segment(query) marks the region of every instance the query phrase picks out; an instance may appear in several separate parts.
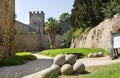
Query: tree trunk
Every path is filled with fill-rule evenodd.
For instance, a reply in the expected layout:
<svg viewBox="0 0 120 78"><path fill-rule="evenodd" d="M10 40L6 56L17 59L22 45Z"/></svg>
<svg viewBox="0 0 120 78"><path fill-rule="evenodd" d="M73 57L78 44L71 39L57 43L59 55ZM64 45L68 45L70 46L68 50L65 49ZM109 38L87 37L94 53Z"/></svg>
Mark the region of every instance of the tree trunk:
<svg viewBox="0 0 120 78"><path fill-rule="evenodd" d="M51 49L55 48L55 33L53 33L49 32L48 34L50 43L50 47Z"/></svg>

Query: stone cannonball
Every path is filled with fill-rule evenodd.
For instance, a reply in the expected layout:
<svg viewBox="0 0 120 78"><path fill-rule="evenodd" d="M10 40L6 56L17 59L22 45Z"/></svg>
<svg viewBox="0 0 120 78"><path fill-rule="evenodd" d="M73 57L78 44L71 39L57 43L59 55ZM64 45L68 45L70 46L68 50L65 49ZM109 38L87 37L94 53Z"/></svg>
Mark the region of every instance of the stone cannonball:
<svg viewBox="0 0 120 78"><path fill-rule="evenodd" d="M98 57L98 53L94 53L93 55L94 57Z"/></svg>
<svg viewBox="0 0 120 78"><path fill-rule="evenodd" d="M78 61L73 65L73 68L74 72L80 74L85 72L85 65L82 63Z"/></svg>
<svg viewBox="0 0 120 78"><path fill-rule="evenodd" d="M41 70L40 77L41 78L48 78L52 72L50 68L48 68L42 71Z"/></svg>
<svg viewBox="0 0 120 78"><path fill-rule="evenodd" d="M65 59L67 63L71 64L71 65L75 64L76 60L77 60L77 56L73 54L69 54L67 55L66 55Z"/></svg>
<svg viewBox="0 0 120 78"><path fill-rule="evenodd" d="M88 58L92 58L93 57L93 53L89 53L88 56Z"/></svg>
<svg viewBox="0 0 120 78"><path fill-rule="evenodd" d="M103 52L98 52L98 56L101 57L103 56Z"/></svg>
<svg viewBox="0 0 120 78"><path fill-rule="evenodd" d="M61 74L64 75L68 75L73 74L73 69L72 65L68 64L64 64L61 68Z"/></svg>
<svg viewBox="0 0 120 78"><path fill-rule="evenodd" d="M54 60L54 64L61 66L66 63L65 56L66 55L61 54L57 54L59 55L55 56Z"/></svg>
<svg viewBox="0 0 120 78"><path fill-rule="evenodd" d="M46 69L42 71L41 70L40 77L41 78L47 78L51 77L51 75L55 74L56 75L60 75L60 66L56 65L52 65L51 67Z"/></svg>
<svg viewBox="0 0 120 78"><path fill-rule="evenodd" d="M52 72L57 74L58 76L60 73L60 66L53 64L50 68L50 69Z"/></svg>

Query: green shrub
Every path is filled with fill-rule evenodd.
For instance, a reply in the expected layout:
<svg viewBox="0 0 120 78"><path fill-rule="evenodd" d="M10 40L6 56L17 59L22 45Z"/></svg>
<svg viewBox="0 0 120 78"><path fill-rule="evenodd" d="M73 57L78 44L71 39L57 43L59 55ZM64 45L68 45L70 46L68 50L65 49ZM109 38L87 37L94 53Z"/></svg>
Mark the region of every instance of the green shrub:
<svg viewBox="0 0 120 78"><path fill-rule="evenodd" d="M75 29L72 28L64 34L62 34L64 35L60 37L61 44L61 48L66 48L70 47L70 44L73 37L72 38L73 34L72 36L73 32L73 30Z"/></svg>
<svg viewBox="0 0 120 78"><path fill-rule="evenodd" d="M5 59L0 60L0 66L10 66L15 65L24 64L25 62L25 60L24 60L19 57L15 57L17 56Z"/></svg>
<svg viewBox="0 0 120 78"><path fill-rule="evenodd" d="M80 29L76 29L73 33L73 37L80 37L83 32L83 29L81 27Z"/></svg>
<svg viewBox="0 0 120 78"><path fill-rule="evenodd" d="M61 48L69 48L71 43L72 38L79 37L81 37L83 32L86 31L88 32L91 28L89 27L84 30L81 28L74 30L74 28L70 28L70 30L68 31L60 37L61 44Z"/></svg>
<svg viewBox="0 0 120 78"><path fill-rule="evenodd" d="M26 62L31 60L35 60L37 58L33 55L31 54L33 53L27 52L20 52L16 53L16 56L4 59L1 59L0 62L0 66L6 66L19 65L26 63Z"/></svg>

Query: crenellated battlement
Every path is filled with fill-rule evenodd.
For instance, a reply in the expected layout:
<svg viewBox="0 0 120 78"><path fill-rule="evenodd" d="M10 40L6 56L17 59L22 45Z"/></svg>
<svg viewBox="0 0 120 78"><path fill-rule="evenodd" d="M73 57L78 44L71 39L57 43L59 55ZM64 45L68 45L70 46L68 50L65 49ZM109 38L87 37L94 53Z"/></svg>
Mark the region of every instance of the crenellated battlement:
<svg viewBox="0 0 120 78"><path fill-rule="evenodd" d="M36 31L37 32L43 34L44 22L44 17L45 19L44 14L44 12L42 11L31 11L29 12L30 22L30 26L34 28Z"/></svg>
<svg viewBox="0 0 120 78"><path fill-rule="evenodd" d="M15 39L16 37L16 44L20 44L18 45L17 46L17 51L37 51L43 49L48 49L50 45L49 43L49 39L48 35L44 33L45 31L44 32L45 20L45 15L43 11L29 11L29 24L27 25L18 21L15 22L16 24L15 23L16 27L16 31L17 31L16 35ZM55 43L56 47L60 47L60 37L59 33L58 33L55 38L56 42ZM60 32L62 32L67 31L65 30L69 27L67 27L63 25L64 26L60 26L63 27L59 29L61 29ZM32 45L30 44L34 44L34 46Z"/></svg>
<svg viewBox="0 0 120 78"><path fill-rule="evenodd" d="M45 13L42 11L30 11L29 14L32 15L43 15Z"/></svg>

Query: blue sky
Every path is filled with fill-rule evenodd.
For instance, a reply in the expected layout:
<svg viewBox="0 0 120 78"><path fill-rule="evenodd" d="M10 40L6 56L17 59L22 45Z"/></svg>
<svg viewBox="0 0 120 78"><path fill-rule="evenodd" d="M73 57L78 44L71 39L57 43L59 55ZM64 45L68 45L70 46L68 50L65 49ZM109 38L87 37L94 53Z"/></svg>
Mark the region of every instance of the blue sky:
<svg viewBox="0 0 120 78"><path fill-rule="evenodd" d="M73 8L74 0L16 0L15 7L15 12L17 16L17 17L16 19L24 23L28 24L29 22L29 11L44 11L45 15L45 20L50 17L53 17L57 19L58 20L60 15L65 12L71 13L71 9Z"/></svg>

